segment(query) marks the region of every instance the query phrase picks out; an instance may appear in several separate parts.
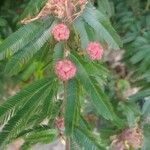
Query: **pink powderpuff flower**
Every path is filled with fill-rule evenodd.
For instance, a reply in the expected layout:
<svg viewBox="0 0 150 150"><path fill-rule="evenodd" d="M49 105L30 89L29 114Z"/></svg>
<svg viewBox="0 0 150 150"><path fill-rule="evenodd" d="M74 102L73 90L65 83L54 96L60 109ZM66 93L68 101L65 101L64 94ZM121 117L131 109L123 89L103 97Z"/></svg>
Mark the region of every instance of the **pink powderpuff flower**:
<svg viewBox="0 0 150 150"><path fill-rule="evenodd" d="M97 42L90 42L87 47L86 49L87 53L88 54L90 59L93 60L100 60L102 57L103 53L103 49L101 45Z"/></svg>
<svg viewBox="0 0 150 150"><path fill-rule="evenodd" d="M127 147L131 147L135 149L139 149L142 146L143 142L143 137L141 129L137 127L133 128L130 128L126 129L115 138L112 142L111 147L110 145L110 150L125 150Z"/></svg>
<svg viewBox="0 0 150 150"><path fill-rule="evenodd" d="M58 24L53 27L52 31L52 35L53 35L55 40L58 41L63 41L68 40L70 34L70 30L69 29L65 24L61 23L62 24Z"/></svg>
<svg viewBox="0 0 150 150"><path fill-rule="evenodd" d="M143 140L142 133L141 128L140 130L137 126L136 128L127 129L123 131L122 135L122 139L123 138L125 142L126 140L128 144L136 149L140 148L142 144L142 138Z"/></svg>
<svg viewBox="0 0 150 150"><path fill-rule="evenodd" d="M65 81L66 81L74 77L76 73L76 67L70 60L64 59L62 60L60 60L56 62L54 69L56 74L60 80Z"/></svg>

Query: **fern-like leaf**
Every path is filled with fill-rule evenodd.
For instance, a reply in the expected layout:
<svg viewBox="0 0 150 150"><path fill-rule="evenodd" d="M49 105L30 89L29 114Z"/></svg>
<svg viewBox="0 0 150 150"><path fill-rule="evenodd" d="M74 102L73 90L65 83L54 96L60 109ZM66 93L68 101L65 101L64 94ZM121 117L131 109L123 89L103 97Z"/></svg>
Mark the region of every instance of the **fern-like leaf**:
<svg viewBox="0 0 150 150"><path fill-rule="evenodd" d="M21 129L25 127L25 124L22 123L26 122L29 119L32 112L37 108L38 104L39 103L44 99L45 95L46 94L47 96L48 92L46 90L50 85L51 83L50 81L46 83L41 87L34 93L32 93L31 97L28 99L27 99L25 103L8 122L4 127L0 133L0 145L4 143L10 141L8 140L12 138L19 133ZM45 94L45 90L46 91L46 92Z"/></svg>
<svg viewBox="0 0 150 150"><path fill-rule="evenodd" d="M119 37L111 25L108 19L99 12L93 7L91 6L92 5L88 6L83 14L83 17L86 23L90 25L95 31L95 32L99 37L100 35L107 44L108 42L108 44L111 48L118 49L120 45L121 47L122 45L122 43ZM98 16L100 17L97 17Z"/></svg>
<svg viewBox="0 0 150 150"><path fill-rule="evenodd" d="M30 0L30 1L23 12L20 18L20 19L24 19L25 17L30 18L34 15L36 15L44 5L47 1L48 0L35 0L37 1L33 0Z"/></svg>
<svg viewBox="0 0 150 150"><path fill-rule="evenodd" d="M100 142L100 139L97 138L96 135L92 134L89 130L85 128L77 127L75 130L73 135L74 139L76 142L77 143L80 145L81 149L84 148L82 149L89 150L105 150L105 149Z"/></svg>
<svg viewBox="0 0 150 150"><path fill-rule="evenodd" d="M41 79L41 80L34 82L30 85L29 85L22 90L14 96L7 99L7 101L0 105L0 117L7 113L7 112L11 110L15 107L19 105L18 104L22 102L22 100L23 102L26 97L27 99L27 97L32 95L32 93L34 93L41 87L46 84L49 80L50 79Z"/></svg>
<svg viewBox="0 0 150 150"><path fill-rule="evenodd" d="M14 56L10 61L10 62L7 63L5 70L5 72L11 75L17 74L21 69L21 65L22 66L28 62L42 47L47 41L50 37L51 33L50 35L51 28L45 29L44 27L38 34L35 40L30 42L29 44L15 55ZM52 23L52 19L51 21L48 25L49 28Z"/></svg>
<svg viewBox="0 0 150 150"><path fill-rule="evenodd" d="M22 26L19 30L12 34L5 40L4 41L0 46L0 60L2 60L6 58L8 58L13 55L18 51L23 48L34 39L36 38L36 36L41 30L45 25L46 22L46 24L53 18L47 18L44 22L43 20L32 22L28 24L23 27Z"/></svg>
<svg viewBox="0 0 150 150"><path fill-rule="evenodd" d="M78 102L79 100L78 85L76 80L70 80L67 84L67 98L65 110L65 132L67 136L68 136L72 135L75 123L76 125L77 123L77 117L79 116L78 111Z"/></svg>
<svg viewBox="0 0 150 150"><path fill-rule="evenodd" d="M92 101L94 105L97 110L97 112L105 118L108 119L113 120L114 112L110 102L105 97L103 92L98 90L95 86L93 82L90 78L87 72L87 71L82 63L84 62L82 61L84 60L80 59L74 55L71 55L71 57L72 61L76 64L78 69L77 70L77 77L79 80L79 81L86 91L91 98Z"/></svg>
<svg viewBox="0 0 150 150"><path fill-rule="evenodd" d="M84 49L86 48L89 41L87 33L85 27L84 22L82 18L78 18L74 23L75 30L77 30L77 32L79 35L81 43L81 48Z"/></svg>

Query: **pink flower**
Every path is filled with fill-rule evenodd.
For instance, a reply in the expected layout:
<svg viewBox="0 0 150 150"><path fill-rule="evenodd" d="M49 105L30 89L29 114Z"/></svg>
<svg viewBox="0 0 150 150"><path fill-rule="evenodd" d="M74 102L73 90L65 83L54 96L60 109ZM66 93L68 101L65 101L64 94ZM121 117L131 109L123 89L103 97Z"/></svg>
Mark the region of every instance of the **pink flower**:
<svg viewBox="0 0 150 150"><path fill-rule="evenodd" d="M79 0L79 4L82 5L86 3L88 1L86 0Z"/></svg>
<svg viewBox="0 0 150 150"><path fill-rule="evenodd" d="M87 53L88 54L90 59L93 60L100 60L102 57L103 53L103 49L101 45L97 42L90 42L87 47L86 49Z"/></svg>
<svg viewBox="0 0 150 150"><path fill-rule="evenodd" d="M143 142L143 138L141 129L137 127L133 128L128 128L126 129L115 138L113 140L110 147L111 149L112 150L125 150L128 145L129 148L133 147L131 148L137 149L141 147Z"/></svg>
<svg viewBox="0 0 150 150"><path fill-rule="evenodd" d="M63 130L64 128L64 118L62 117L57 117L55 121L55 124L58 129Z"/></svg>
<svg viewBox="0 0 150 150"><path fill-rule="evenodd" d="M53 37L54 35L55 40L60 41L68 40L70 34L70 30L69 29L65 24L61 23L62 24L58 24L53 27L52 32Z"/></svg>
<svg viewBox="0 0 150 150"><path fill-rule="evenodd" d="M127 141L129 145L135 148L136 149L140 148L142 144L142 138L141 129L140 129L136 127L137 128L125 129L122 134L122 139L123 137L124 141Z"/></svg>
<svg viewBox="0 0 150 150"><path fill-rule="evenodd" d="M63 81L66 81L74 77L76 73L76 67L70 60L64 59L63 60L59 60L55 65L54 70L55 68L55 72L59 79Z"/></svg>
<svg viewBox="0 0 150 150"><path fill-rule="evenodd" d="M123 141L115 141L111 144L110 149L111 150L124 150L124 145Z"/></svg>

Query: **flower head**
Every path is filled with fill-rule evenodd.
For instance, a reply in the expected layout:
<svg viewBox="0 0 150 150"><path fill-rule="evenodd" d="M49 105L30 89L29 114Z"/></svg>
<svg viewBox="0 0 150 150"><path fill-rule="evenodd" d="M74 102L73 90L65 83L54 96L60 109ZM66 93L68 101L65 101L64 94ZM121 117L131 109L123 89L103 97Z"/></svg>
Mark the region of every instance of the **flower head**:
<svg viewBox="0 0 150 150"><path fill-rule="evenodd" d="M121 136L123 137L121 138L125 140L123 141L127 141L128 144L136 149L140 148L142 144L142 139L141 128L140 130L137 126L136 128L133 128L124 130Z"/></svg>
<svg viewBox="0 0 150 150"><path fill-rule="evenodd" d="M55 72L59 79L63 81L66 81L74 77L76 73L76 67L70 60L65 59L57 61L54 68L55 70Z"/></svg>
<svg viewBox="0 0 150 150"><path fill-rule="evenodd" d="M140 128L136 127L134 128L126 129L114 139L110 147L111 147L111 150L124 150L128 147L129 148L133 147L131 148L137 149L141 147L143 142L142 132Z"/></svg>
<svg viewBox="0 0 150 150"><path fill-rule="evenodd" d="M90 42L87 47L86 49L87 53L88 54L90 59L93 60L100 60L102 57L103 53L103 49L101 45L97 42Z"/></svg>
<svg viewBox="0 0 150 150"><path fill-rule="evenodd" d="M58 24L53 27L52 32L53 37L54 35L55 40L60 41L68 40L70 34L70 30L69 29L65 24L61 23L62 24Z"/></svg>

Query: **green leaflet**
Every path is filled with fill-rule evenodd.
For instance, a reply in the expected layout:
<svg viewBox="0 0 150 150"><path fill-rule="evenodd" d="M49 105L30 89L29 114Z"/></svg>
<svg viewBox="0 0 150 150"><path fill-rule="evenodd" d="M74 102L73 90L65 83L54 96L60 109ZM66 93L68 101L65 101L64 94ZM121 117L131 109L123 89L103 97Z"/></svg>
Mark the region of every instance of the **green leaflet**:
<svg viewBox="0 0 150 150"><path fill-rule="evenodd" d="M57 130L53 129L46 129L48 130L43 130L42 132L42 130L34 132L32 132L28 134L24 137L25 141L27 142L36 144L37 143L46 143L44 144L49 143L51 142L57 138L58 134Z"/></svg>
<svg viewBox="0 0 150 150"><path fill-rule="evenodd" d="M35 63L32 63L28 65L20 75L19 78L19 80L23 81L27 81L35 71L36 70L36 66Z"/></svg>
<svg viewBox="0 0 150 150"><path fill-rule="evenodd" d="M41 31L42 28L46 26L50 23L52 23L49 21L53 18L47 18L47 19L39 21L32 22L20 28L19 30L12 34L5 40L4 41L0 46L0 60L2 60L11 56L21 49L23 48L34 39L35 39L37 34Z"/></svg>
<svg viewBox="0 0 150 150"><path fill-rule="evenodd" d="M141 47L141 48L136 54L135 52L135 56L134 54L130 59L130 60L132 64L136 64L141 61L143 61L148 55L149 57L150 51L150 45L148 45ZM145 48L145 49L144 50L144 48Z"/></svg>
<svg viewBox="0 0 150 150"><path fill-rule="evenodd" d="M78 84L76 80L74 79L70 80L69 80L67 84L67 94L65 109L65 132L67 136L73 135L72 134L74 129L74 125L75 125L77 121L77 117L79 116L78 107L79 107L78 105L79 101Z"/></svg>
<svg viewBox="0 0 150 150"><path fill-rule="evenodd" d="M87 45L89 42L88 36L85 28L84 22L82 18L77 18L79 19L75 20L74 25L75 28L73 29L77 30L77 32L79 35L81 43L81 48L84 49L88 46Z"/></svg>
<svg viewBox="0 0 150 150"><path fill-rule="evenodd" d="M51 91L50 89L49 93L45 99L43 105L43 117L46 116L46 117L51 116L53 108L55 104L54 103L54 99L53 101L54 96L58 95L57 94L58 86L57 87L57 82L55 83L51 86ZM55 111L60 111L58 109Z"/></svg>
<svg viewBox="0 0 150 150"><path fill-rule="evenodd" d="M98 7L99 11L103 12L105 14L109 17L113 16L115 12L114 13L114 9L113 5L110 5L114 3L112 2L111 2L108 0L99 0L97 1L98 3Z"/></svg>
<svg viewBox="0 0 150 150"><path fill-rule="evenodd" d="M0 106L0 117L2 116L9 111L15 107L20 103L25 100L24 99L24 98L28 98L27 97L32 95L34 93L41 87L47 83L50 79L43 79L36 81L26 87L14 96L9 98L8 99L8 100L1 105Z"/></svg>
<svg viewBox="0 0 150 150"><path fill-rule="evenodd" d="M96 41L100 38L96 35L98 34L95 34L95 30L88 24L85 22L84 23L84 27L85 25L86 32L88 36L89 41Z"/></svg>
<svg viewBox="0 0 150 150"><path fill-rule="evenodd" d="M129 101L136 101L145 97L146 97L150 96L150 89L148 88L149 89L142 90L139 92L129 97Z"/></svg>
<svg viewBox="0 0 150 150"><path fill-rule="evenodd" d="M145 124L143 128L144 139L143 148L142 146L141 150L149 150L150 148L150 143L149 145L150 137L150 125L149 124Z"/></svg>
<svg viewBox="0 0 150 150"><path fill-rule="evenodd" d="M76 143L75 138L71 137L70 140L70 149L73 150L82 150L79 145L80 144Z"/></svg>
<svg viewBox="0 0 150 150"><path fill-rule="evenodd" d="M142 110L142 116L147 117L149 117L150 115L150 100L149 99L145 99L145 100Z"/></svg>
<svg viewBox="0 0 150 150"><path fill-rule="evenodd" d="M49 118L47 117L52 115L52 110L54 106L54 102L55 103L53 99L55 93L54 92L55 88L54 87L55 81L51 81L53 82L50 82L50 84L43 93L42 93L40 97L41 97L37 104L36 105L35 109L31 110L33 111L28 113L24 124L26 124L26 126L36 126L36 125L41 123L45 118ZM45 113L45 115L43 112L47 111L47 107L49 108L48 111L49 114ZM45 106L45 101L47 102L47 106Z"/></svg>
<svg viewBox="0 0 150 150"><path fill-rule="evenodd" d="M79 125L75 126L72 137L70 138L71 144L71 148L73 148L75 150L81 149L84 150L103 150L105 149L102 143L101 144L101 139L93 133L92 134L91 127L89 125L81 115L79 118Z"/></svg>
<svg viewBox="0 0 150 150"><path fill-rule="evenodd" d="M103 88L103 86L106 82L106 80L108 76L108 71L103 65L99 63L95 63L91 62L89 64L89 61L85 61L84 63L83 61L83 65L85 68L90 77L92 77L96 79L100 86L101 84L102 86Z"/></svg>
<svg viewBox="0 0 150 150"><path fill-rule="evenodd" d="M98 113L104 117L104 118L108 119L113 120L114 114L113 108L112 108L111 104L106 97L105 97L103 92L98 90L91 79L90 78L88 74L86 69L85 69L83 65L83 61L80 59L79 59L74 55L70 55L70 57L75 64L76 64L77 68L77 77L80 83L84 88L88 94L91 98L91 100L95 107Z"/></svg>
<svg viewBox="0 0 150 150"><path fill-rule="evenodd" d="M141 63L141 65L139 67L139 71L144 72L146 72L148 70L150 65L150 60L149 62L150 59L150 55L148 54L143 60Z"/></svg>
<svg viewBox="0 0 150 150"><path fill-rule="evenodd" d="M45 92L50 85L51 83L50 81L46 83L42 86L34 93L32 93L32 96L28 99L26 100L25 104L21 107L20 108L15 114L7 123L4 127L0 134L0 145L4 143L6 141L18 134L25 125L24 123L30 118L30 116L38 106L39 103L44 100L46 95L48 95L48 92L45 93Z"/></svg>
<svg viewBox="0 0 150 150"><path fill-rule="evenodd" d="M31 150L32 144L29 142L25 142L20 148L20 150Z"/></svg>
<svg viewBox="0 0 150 150"><path fill-rule="evenodd" d="M53 57L54 61L61 59L63 56L63 48L64 46L63 42L60 42L56 44L54 48L54 52Z"/></svg>
<svg viewBox="0 0 150 150"><path fill-rule="evenodd" d="M119 37L111 25L108 19L104 18L106 17L104 16L98 11L93 7L89 5L86 9L84 13L83 12L83 17L86 23L88 24L95 30L96 34L97 34L107 42L111 48L116 49L118 49L120 45L121 47L122 45L122 43ZM96 16L101 15L98 17Z"/></svg>
<svg viewBox="0 0 150 150"><path fill-rule="evenodd" d="M51 128L47 125L37 125L33 127L28 129L23 130L20 134L17 135L17 138L26 137L26 135L32 132L44 131L49 129Z"/></svg>
<svg viewBox="0 0 150 150"><path fill-rule="evenodd" d="M5 70L5 72L11 75L17 74L20 71L21 67L22 66L28 62L42 47L47 41L50 37L51 36L50 31L51 31L51 27L50 27L53 21L54 20L50 20L48 24L46 29L44 28L40 29L42 30L38 32L39 33L35 35L35 37L36 39L32 41L25 47L12 57L8 63L7 64Z"/></svg>
<svg viewBox="0 0 150 150"><path fill-rule="evenodd" d="M109 100L111 100L105 95L106 94L102 91L101 86L104 86L100 84L102 83L98 83L100 82L98 81L94 78L89 78L92 80L95 87L102 97L101 98L105 100L105 101L109 103L107 103L109 107L110 106L111 106L110 109L112 110L110 110L112 113L112 117L113 117L111 121L112 121L113 124L119 128L120 128L120 129L125 127L125 123L124 120L123 120L116 115L116 112L115 114L113 107L112 109L112 105Z"/></svg>
<svg viewBox="0 0 150 150"><path fill-rule="evenodd" d="M37 1L33 0L30 0L30 1L26 7L20 18L21 19L25 18L26 17L31 17L36 14L37 14L47 1L48 0L35 0Z"/></svg>
<svg viewBox="0 0 150 150"><path fill-rule="evenodd" d="M96 137L97 136L92 133L92 132L85 128L77 127L76 127L74 131L73 137L72 139L79 145L82 150L83 147L83 150L105 150L105 149L100 142L100 139Z"/></svg>
<svg viewBox="0 0 150 150"><path fill-rule="evenodd" d="M136 123L137 119L140 115L140 110L137 104L133 103L129 103L125 102L127 103L120 102L119 105L119 110L121 110L123 115L125 115L127 119L127 122L129 127L133 127Z"/></svg>

